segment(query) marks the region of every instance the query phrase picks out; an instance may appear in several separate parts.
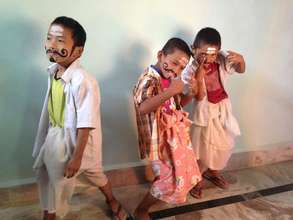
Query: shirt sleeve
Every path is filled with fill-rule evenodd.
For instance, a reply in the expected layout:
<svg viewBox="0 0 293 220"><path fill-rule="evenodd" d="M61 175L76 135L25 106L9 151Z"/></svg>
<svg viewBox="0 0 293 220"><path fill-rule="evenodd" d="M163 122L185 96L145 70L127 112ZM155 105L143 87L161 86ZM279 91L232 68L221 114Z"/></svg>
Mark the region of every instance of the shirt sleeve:
<svg viewBox="0 0 293 220"><path fill-rule="evenodd" d="M188 80L189 80L191 76L190 77L190 72L189 70L191 67L193 60L193 58L190 58L189 62L183 70L181 74L181 80L186 84L188 84Z"/></svg>
<svg viewBox="0 0 293 220"><path fill-rule="evenodd" d="M147 99L152 97L158 94L158 82L155 78L147 77L146 78L141 80L137 85L134 96L135 102L138 106L139 105Z"/></svg>
<svg viewBox="0 0 293 220"><path fill-rule="evenodd" d="M228 61L226 57L224 57L224 63L226 71L226 73L231 75L231 74L235 73L235 69L233 65L229 64Z"/></svg>
<svg viewBox="0 0 293 220"><path fill-rule="evenodd" d="M100 97L98 84L94 81L92 82L88 80L84 80L81 84L78 89L76 99L76 104L77 124L77 128L97 128L98 124L98 119L100 112Z"/></svg>

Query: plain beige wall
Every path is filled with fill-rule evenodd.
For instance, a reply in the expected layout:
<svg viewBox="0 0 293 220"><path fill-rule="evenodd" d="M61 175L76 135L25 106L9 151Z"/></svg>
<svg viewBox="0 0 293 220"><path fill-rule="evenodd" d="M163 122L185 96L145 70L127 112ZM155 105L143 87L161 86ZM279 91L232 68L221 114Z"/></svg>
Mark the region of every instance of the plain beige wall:
<svg viewBox="0 0 293 220"><path fill-rule="evenodd" d="M243 135L237 141L236 151L245 151L266 148L279 143L293 141L292 133L293 127L293 76L292 72L293 50L292 38L293 34L293 1L289 0L218 0L196 1L148 0L142 1L128 0L114 1L116 0L100 1L93 0L59 1L55 0L45 1L30 0L25 1L2 0L0 4L0 41L2 46L0 56L0 116L1 120L0 127L0 187L33 181L31 150L46 88L46 67L49 63L46 58L43 45L49 23L57 16L64 15L76 18L87 30L88 36L83 61L86 68L97 77L100 83L102 98L103 149L104 164L107 169L136 165L140 163L137 152L137 146L131 102L131 90L139 75L147 65L156 62L156 53L170 37L177 36L184 38L190 45L197 30L206 26L212 26L220 31L223 41L223 49L230 49L242 53L246 59L247 69L245 75L234 75L229 80L229 90L235 113L239 121Z"/></svg>

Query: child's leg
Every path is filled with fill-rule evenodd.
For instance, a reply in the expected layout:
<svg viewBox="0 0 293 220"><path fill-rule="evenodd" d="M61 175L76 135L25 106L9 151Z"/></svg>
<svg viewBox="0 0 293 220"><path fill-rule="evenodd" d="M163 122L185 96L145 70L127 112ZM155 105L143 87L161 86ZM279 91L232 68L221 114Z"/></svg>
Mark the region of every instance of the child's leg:
<svg viewBox="0 0 293 220"><path fill-rule="evenodd" d="M110 181L106 181L108 182L103 186L100 186L99 188L101 192L102 192L106 199L107 204L108 204L114 212L114 210L117 211L118 209L119 204L118 202L114 196L113 194L112 187Z"/></svg>
<svg viewBox="0 0 293 220"><path fill-rule="evenodd" d="M68 213L69 209L69 203L73 194L75 186L75 181L76 177L73 177L68 179L63 177L64 169L64 168L60 169L56 169L50 168L52 169L47 169L49 170L50 184L51 185L49 195L49 202L48 211L50 218L54 219L54 217L56 214L62 218L63 217Z"/></svg>
<svg viewBox="0 0 293 220"><path fill-rule="evenodd" d="M82 171L82 176L92 185L98 187L105 197L106 198L106 202L110 207L114 215L120 219L125 219L127 216L127 212L123 209L121 205L114 196L113 194L112 187L110 182L105 175L102 170L102 168L95 168L93 169L87 170L83 172Z"/></svg>
<svg viewBox="0 0 293 220"><path fill-rule="evenodd" d="M49 182L48 183L49 186L48 191L48 205L47 209L49 218L54 219L55 214L59 217L64 217L70 208L68 203L71 198L73 191L75 183L75 177L69 178L71 179L64 178L64 169L69 157L68 152L66 149L64 134L64 130L58 127L54 127L49 129L46 141L46 147L44 151L43 161L46 167L48 175Z"/></svg>
<svg viewBox="0 0 293 220"><path fill-rule="evenodd" d="M36 178L38 186L38 191L40 202L41 207L43 211L43 220L47 220L48 218L49 197L49 193L50 189L49 179L47 170L45 166L42 166L36 170Z"/></svg>
<svg viewBox="0 0 293 220"><path fill-rule="evenodd" d="M135 219L140 220L148 220L150 219L149 214L149 209L160 200L152 196L150 192L148 192L140 203L137 207L134 212L134 215Z"/></svg>

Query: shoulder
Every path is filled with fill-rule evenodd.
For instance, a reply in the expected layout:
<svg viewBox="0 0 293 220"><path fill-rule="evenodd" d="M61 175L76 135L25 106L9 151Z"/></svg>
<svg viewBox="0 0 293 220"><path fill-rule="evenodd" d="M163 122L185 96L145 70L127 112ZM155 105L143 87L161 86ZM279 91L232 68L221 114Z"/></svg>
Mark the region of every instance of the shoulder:
<svg viewBox="0 0 293 220"><path fill-rule="evenodd" d="M156 85L159 81L160 77L151 67L149 67L144 70L144 71L140 76L136 85L136 87L142 86L144 87L152 85Z"/></svg>
<svg viewBox="0 0 293 220"><path fill-rule="evenodd" d="M77 87L85 86L88 87L98 87L98 84L96 78L86 70L82 67L79 67L74 70L74 72L71 81L72 86Z"/></svg>

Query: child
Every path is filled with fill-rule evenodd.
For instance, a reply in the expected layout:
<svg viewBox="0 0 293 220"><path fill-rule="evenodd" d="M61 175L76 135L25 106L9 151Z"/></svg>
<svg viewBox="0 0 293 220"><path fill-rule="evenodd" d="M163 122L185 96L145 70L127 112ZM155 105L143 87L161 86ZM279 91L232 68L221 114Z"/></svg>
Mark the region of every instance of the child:
<svg viewBox="0 0 293 220"><path fill-rule="evenodd" d="M140 77L133 91L139 139L140 155L142 159L147 158L151 161L152 168L155 175L155 179L150 190L141 202L136 209L134 214L137 219L142 220L149 219L148 212L149 208L159 200L174 204L185 202L187 194L191 188L201 180L201 176L197 165L196 158L193 152L189 134L189 128L191 123L186 112L182 110L181 106L189 101L190 97L181 95L184 87L184 83L179 78L191 55L191 52L187 44L182 40L178 38L171 38L158 53L157 58L157 63L148 67ZM193 89L193 82L189 88Z"/></svg>
<svg viewBox="0 0 293 220"><path fill-rule="evenodd" d="M183 79L188 79L193 77L190 73L189 68L198 68L196 77L199 81L198 89L192 117L194 124L191 134L191 137L195 153L199 160L201 169L203 171L203 177L209 180L219 187L224 189L228 187L228 182L220 175L219 171L225 167L231 155L234 143L235 136L240 135L238 123L232 114L232 110L230 100L225 88L225 78L235 71L242 74L245 70L245 62L243 58L240 54L230 51L226 54L221 51L221 38L219 32L212 28L207 27L199 31L193 44L193 53L195 59L190 61L182 75ZM190 191L195 198L201 198L202 181Z"/></svg>
<svg viewBox="0 0 293 220"><path fill-rule="evenodd" d="M74 186L76 177L81 174L93 185L100 188L113 212L113 215L118 219L126 219L126 214L112 194L111 186L102 169L101 135L100 114L100 96L98 84L94 77L88 74L80 64L79 58L82 54L86 39L86 33L82 26L72 18L64 17L57 17L50 25L45 45L46 53L50 61L54 63L48 69L49 75L47 95L45 99L33 152L33 156L35 159L34 169L36 170L40 201L43 210L44 220L50 220L54 219L58 216L63 217L68 210L68 204L74 190Z"/></svg>

